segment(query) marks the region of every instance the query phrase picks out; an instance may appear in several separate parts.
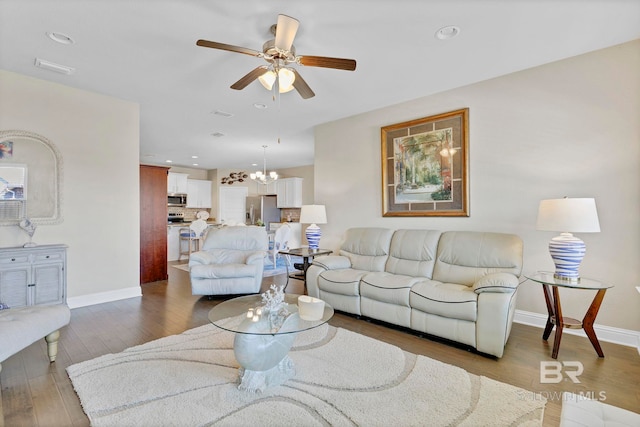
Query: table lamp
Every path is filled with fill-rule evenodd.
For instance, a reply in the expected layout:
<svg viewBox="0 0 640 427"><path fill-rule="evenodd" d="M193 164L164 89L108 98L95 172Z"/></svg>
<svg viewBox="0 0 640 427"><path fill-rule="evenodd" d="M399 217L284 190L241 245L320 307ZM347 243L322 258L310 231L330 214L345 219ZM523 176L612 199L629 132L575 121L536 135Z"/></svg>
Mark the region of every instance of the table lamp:
<svg viewBox="0 0 640 427"><path fill-rule="evenodd" d="M325 205L303 205L301 209L300 218L300 223L310 224L306 229L305 233L310 249L318 249L321 236L321 231L317 224L327 224Z"/></svg>
<svg viewBox="0 0 640 427"><path fill-rule="evenodd" d="M541 230L562 232L559 236L552 238L549 244L549 251L556 268L554 278L571 282L579 282L579 276L578 269L586 251L586 246L584 242L570 233L575 232L600 232L600 227L594 198L566 198L560 199L552 199L542 200L539 205L536 229Z"/></svg>

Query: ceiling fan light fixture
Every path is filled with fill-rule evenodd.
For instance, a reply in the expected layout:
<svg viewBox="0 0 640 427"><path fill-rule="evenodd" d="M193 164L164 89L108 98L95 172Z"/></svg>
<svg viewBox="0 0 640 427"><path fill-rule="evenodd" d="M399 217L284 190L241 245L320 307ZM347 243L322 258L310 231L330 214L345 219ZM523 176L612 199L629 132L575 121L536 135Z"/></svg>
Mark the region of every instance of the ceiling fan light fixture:
<svg viewBox="0 0 640 427"><path fill-rule="evenodd" d="M287 68L280 68L278 72L279 80L279 93L286 93L294 89L293 84L295 80L295 75L291 69ZM276 74L274 70L269 70L257 78L266 90L272 90L276 78Z"/></svg>

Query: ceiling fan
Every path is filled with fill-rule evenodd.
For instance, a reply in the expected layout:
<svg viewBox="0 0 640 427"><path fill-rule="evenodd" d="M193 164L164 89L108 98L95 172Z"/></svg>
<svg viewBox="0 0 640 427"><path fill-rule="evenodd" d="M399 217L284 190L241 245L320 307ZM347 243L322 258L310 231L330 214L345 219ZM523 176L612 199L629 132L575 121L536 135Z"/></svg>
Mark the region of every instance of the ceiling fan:
<svg viewBox="0 0 640 427"><path fill-rule="evenodd" d="M330 57L297 55L293 42L299 26L299 21L286 15L280 14L276 24L271 27L271 31L275 38L264 43L262 52L247 48L200 39L196 42L198 46L230 51L263 58L268 64L259 66L241 78L231 86L232 89L241 90L257 79L270 91L275 84L277 92L282 93L287 92L295 88L305 100L316 95L300 75L295 68L288 66L291 64L354 71L356 67L356 61L352 59L334 58Z"/></svg>

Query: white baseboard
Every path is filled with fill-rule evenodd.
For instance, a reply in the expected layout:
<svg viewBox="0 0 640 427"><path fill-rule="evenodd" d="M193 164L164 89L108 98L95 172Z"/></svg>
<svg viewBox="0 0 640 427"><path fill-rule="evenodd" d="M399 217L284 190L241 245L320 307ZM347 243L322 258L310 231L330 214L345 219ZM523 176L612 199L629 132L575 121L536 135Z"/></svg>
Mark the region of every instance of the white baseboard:
<svg viewBox="0 0 640 427"><path fill-rule="evenodd" d="M640 331L629 330L601 325L596 324L594 327L598 340L636 348L640 354ZM547 314L542 314L520 310L516 310L514 317L514 322L544 329L547 318ZM586 335L582 329L568 329L563 330L566 333L582 336L586 338Z"/></svg>
<svg viewBox="0 0 640 427"><path fill-rule="evenodd" d="M67 304L71 309L120 300L142 296L141 287L139 286L110 291L68 298Z"/></svg>

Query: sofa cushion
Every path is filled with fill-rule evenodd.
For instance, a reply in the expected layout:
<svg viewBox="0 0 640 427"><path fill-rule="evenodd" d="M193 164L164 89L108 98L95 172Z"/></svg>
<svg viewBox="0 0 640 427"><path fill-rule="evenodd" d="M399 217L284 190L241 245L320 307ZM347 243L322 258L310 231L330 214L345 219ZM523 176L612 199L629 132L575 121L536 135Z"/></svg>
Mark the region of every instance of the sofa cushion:
<svg viewBox="0 0 640 427"><path fill-rule="evenodd" d="M409 294L412 286L416 283L425 279L424 277L415 277L384 272L369 273L363 276L360 283L360 296L368 298L378 301L402 306L409 307Z"/></svg>
<svg viewBox="0 0 640 427"><path fill-rule="evenodd" d="M383 271L388 257L390 241L394 231L384 228L352 228L346 231L345 240L340 249L339 254L348 257L351 262L351 267L357 270L378 271Z"/></svg>
<svg viewBox="0 0 640 427"><path fill-rule="evenodd" d="M437 247L441 232L432 230L416 230L402 229L396 231L393 235L390 246L389 255L385 268L385 271L396 274L418 277L432 278L433 270L435 262Z"/></svg>
<svg viewBox="0 0 640 427"><path fill-rule="evenodd" d="M439 316L469 321L476 321L477 317L477 302L478 296L469 286L450 283L444 283L432 280L424 280L417 283L412 287L410 295L410 306L414 309Z"/></svg>
<svg viewBox="0 0 640 427"><path fill-rule="evenodd" d="M522 240L517 235L499 233L460 231L443 232L438 245L437 256L432 279L443 282L456 283L471 286L483 276L490 273L507 272L519 276L522 268L523 250Z"/></svg>
<svg viewBox="0 0 640 427"><path fill-rule="evenodd" d="M340 270L330 270L322 272L318 277L317 281L318 289L321 291L342 295L353 296L359 296L360 282L361 278L367 273L367 271L351 269L342 269Z"/></svg>

